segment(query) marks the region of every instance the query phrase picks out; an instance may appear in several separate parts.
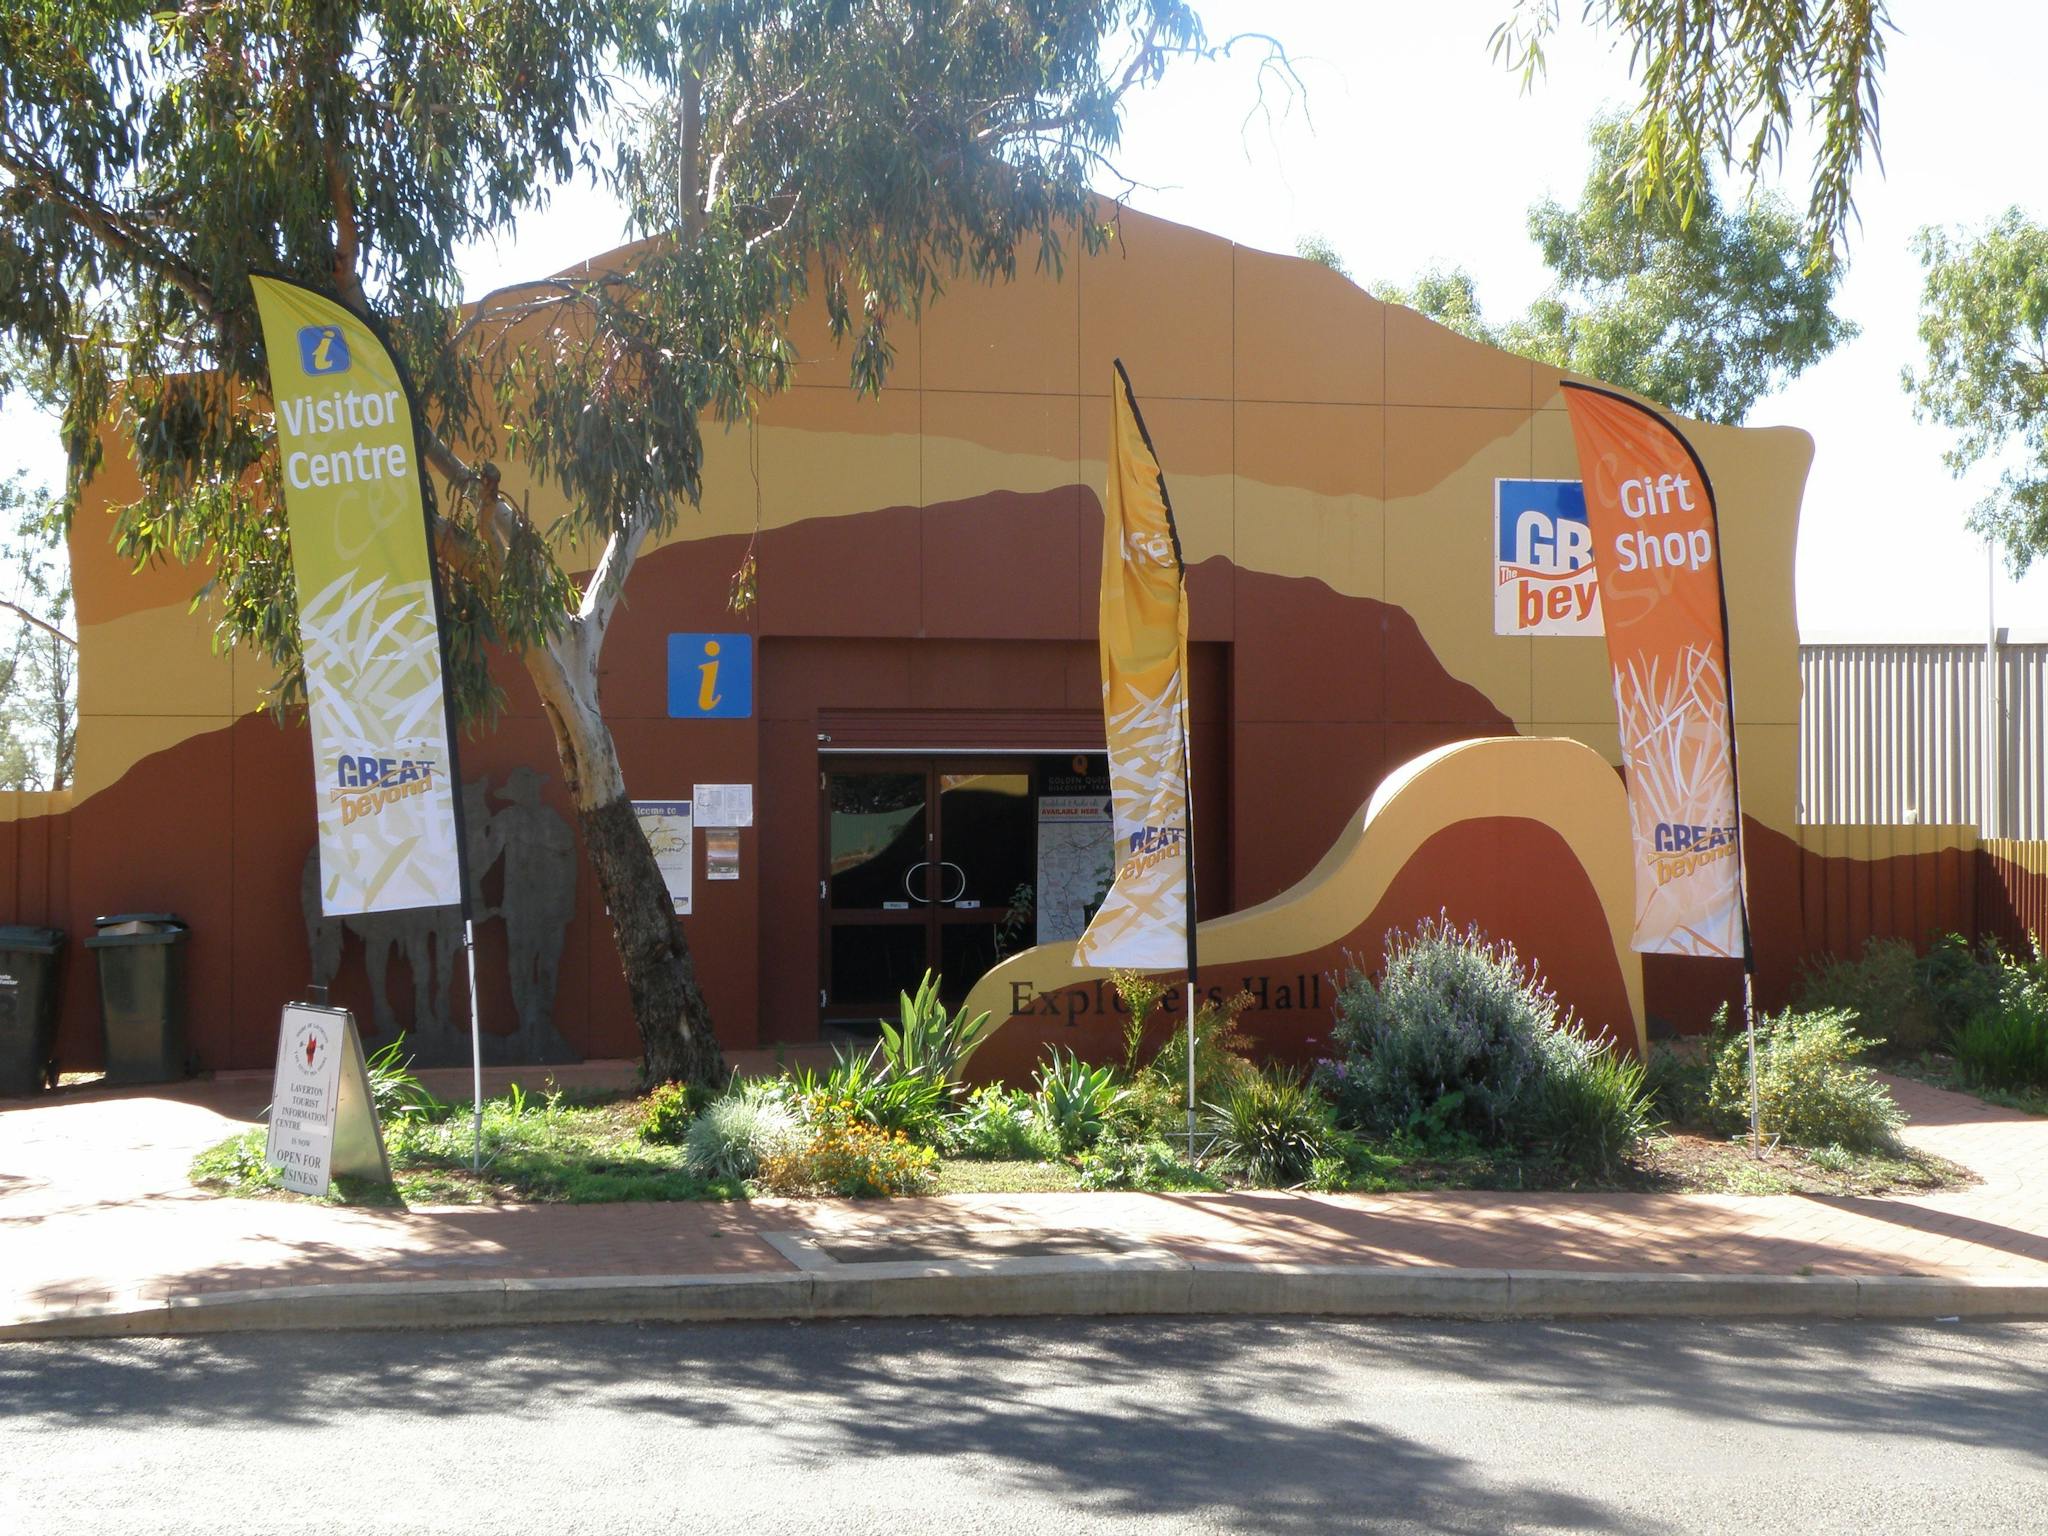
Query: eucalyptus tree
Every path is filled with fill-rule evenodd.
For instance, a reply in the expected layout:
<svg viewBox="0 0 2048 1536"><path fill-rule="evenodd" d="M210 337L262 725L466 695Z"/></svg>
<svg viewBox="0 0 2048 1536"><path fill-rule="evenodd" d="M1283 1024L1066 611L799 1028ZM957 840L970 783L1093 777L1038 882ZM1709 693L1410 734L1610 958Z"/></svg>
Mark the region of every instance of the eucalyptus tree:
<svg viewBox="0 0 2048 1536"><path fill-rule="evenodd" d="M1688 209L1666 191L1639 198L1629 189L1628 168L1636 131L1623 116L1604 116L1589 131L1593 160L1578 204L1568 207L1548 198L1528 210L1528 230L1554 280L1524 316L1498 325L1485 319L1473 277L1462 269L1427 271L1410 286L1375 285L1376 296L1409 305L1464 334L1562 368L1614 382L1699 419L1738 424L1756 403L1858 333L1831 307L1844 267L1839 260L1812 261L1810 235L1785 199L1759 188L1732 202L1710 180Z"/></svg>
<svg viewBox="0 0 2048 1536"><path fill-rule="evenodd" d="M168 10L148 0L13 0L0 20L0 332L60 382L73 494L100 466L110 423L140 472L141 495L118 511L114 538L129 557L201 566L223 641L254 646L277 666L276 706L301 706L305 686L264 356L248 275L273 270L315 285L381 326L416 386L423 454L440 486L433 543L448 585L452 693L466 717L496 708L486 654L502 646L522 662L549 721L654 1076L713 1079L722 1066L686 944L629 801L598 695L599 652L637 554L699 496L704 419L737 417L791 378L790 314L816 287L859 388L881 388L893 354L887 326L957 279L997 279L1105 242L1087 185L1118 137L1125 99L1177 58L1216 52L1184 0L741 0L669 5L647 0L220 0ZM545 207L548 187L580 173L612 182L647 240L631 257L461 303L458 253ZM564 513L539 527L501 491L501 458L557 491ZM565 567L576 547L598 551L587 575Z"/></svg>
<svg viewBox="0 0 2048 1536"><path fill-rule="evenodd" d="M248 275L276 271L317 287L381 326L416 385L422 453L437 482L434 547L448 586L452 694L468 717L497 705L485 661L493 647L516 656L541 700L615 937L653 1076L712 1079L721 1065L686 944L628 800L598 695L598 656L636 556L698 497L705 421L737 418L791 380L791 312L820 298L856 389L882 388L894 354L889 329L956 281L1003 280L1024 261L1052 270L1108 238L1090 191L1118 146L1126 102L1176 60L1217 54L1190 0L190 0L0 0L0 342L27 358L63 399L72 506L114 437L137 464L141 494L116 512L115 539L132 559L194 564L223 642L254 647L276 665L279 709L303 703L304 683L265 365ZM1738 153L1732 117L1695 111L1694 82L1719 106L1747 100L1770 136L1807 102L1855 154L1875 131L1860 90L1881 60L1881 34L1806 23L1848 5L1794 6L1759 55L1671 22L1689 0L1613 0L1588 10L1637 42L1646 90L1644 176L1686 178L1691 157ZM571 177L610 182L645 238L631 257L462 302L457 256L478 241L505 241ZM1521 11L1501 32L1502 53L1534 73L1555 1ZM549 486L565 512L543 527L502 492L501 459ZM1817 170L1816 238L1838 235L1847 205L1842 157Z"/></svg>
<svg viewBox="0 0 2048 1536"><path fill-rule="evenodd" d="M0 766L0 788L61 790L70 783L76 738L77 677L68 567L61 555L61 523L54 498L20 469L0 483L0 529L11 525L11 533L0 539L0 637Z"/></svg>
<svg viewBox="0 0 2048 1536"><path fill-rule="evenodd" d="M1984 460L2003 465L1999 480L1971 512L1972 530L2002 543L2015 576L2048 554L2048 230L2014 207L1973 235L1923 228L1914 245L1925 272L1919 330L1927 354L1924 370L1906 370L1903 381L1921 418L1945 425L1956 433L1944 460L1959 477Z"/></svg>

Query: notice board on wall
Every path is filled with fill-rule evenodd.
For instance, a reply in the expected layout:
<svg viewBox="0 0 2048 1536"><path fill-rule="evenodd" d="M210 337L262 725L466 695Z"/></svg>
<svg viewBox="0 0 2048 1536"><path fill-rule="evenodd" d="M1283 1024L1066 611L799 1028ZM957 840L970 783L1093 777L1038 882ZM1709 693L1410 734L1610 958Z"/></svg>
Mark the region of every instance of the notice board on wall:
<svg viewBox="0 0 2048 1536"><path fill-rule="evenodd" d="M633 800L632 805L643 832L647 835L672 902L674 913L688 916L691 911L693 863L693 802L689 800Z"/></svg>

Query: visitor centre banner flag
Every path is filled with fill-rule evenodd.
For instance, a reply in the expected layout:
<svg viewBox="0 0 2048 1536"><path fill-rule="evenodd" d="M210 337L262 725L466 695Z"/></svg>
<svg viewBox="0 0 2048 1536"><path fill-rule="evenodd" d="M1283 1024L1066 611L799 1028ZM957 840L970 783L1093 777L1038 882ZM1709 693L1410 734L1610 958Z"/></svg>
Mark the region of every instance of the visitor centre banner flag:
<svg viewBox="0 0 2048 1536"><path fill-rule="evenodd" d="M1099 617L1099 640L1111 781L1115 866L1113 884L1076 947L1075 964L1103 968L1194 970L1193 885L1186 680L1188 617L1184 565L1164 478L1120 360L1114 370Z"/></svg>
<svg viewBox="0 0 2048 1536"><path fill-rule="evenodd" d="M1635 859L1635 951L1748 958L1748 937L1742 875L1739 804L1724 596L1715 500L1705 470L1689 443L1657 414L1620 395L1568 382L1564 386L1582 474L1619 721Z"/></svg>
<svg viewBox="0 0 2048 1536"><path fill-rule="evenodd" d="M456 809L437 610L412 412L403 379L383 343L358 317L316 292L280 279L253 277L271 375L283 496L290 531L315 767L322 912L329 916L461 904Z"/></svg>

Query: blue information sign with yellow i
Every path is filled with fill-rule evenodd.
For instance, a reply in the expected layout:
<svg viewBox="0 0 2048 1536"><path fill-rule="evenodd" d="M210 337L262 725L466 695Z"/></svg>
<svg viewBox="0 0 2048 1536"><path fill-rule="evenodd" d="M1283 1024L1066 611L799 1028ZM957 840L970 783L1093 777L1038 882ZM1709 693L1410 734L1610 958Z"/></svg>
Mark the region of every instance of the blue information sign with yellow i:
<svg viewBox="0 0 2048 1536"><path fill-rule="evenodd" d="M744 719L753 716L753 637L747 633L701 634L671 634L668 638L668 715L677 719Z"/></svg>

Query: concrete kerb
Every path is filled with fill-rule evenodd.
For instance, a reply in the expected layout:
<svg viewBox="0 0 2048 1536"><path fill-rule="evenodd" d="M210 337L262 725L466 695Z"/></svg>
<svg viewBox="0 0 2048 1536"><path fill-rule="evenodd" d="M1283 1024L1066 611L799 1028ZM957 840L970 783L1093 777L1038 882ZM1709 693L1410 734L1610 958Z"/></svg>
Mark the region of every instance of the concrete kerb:
<svg viewBox="0 0 2048 1536"><path fill-rule="evenodd" d="M1186 1261L1149 1253L1103 1257L1046 1257L934 1264L882 1263L770 1274L371 1282L278 1287L44 1309L0 1320L0 1342L252 1331L495 1326L549 1323L749 1321L911 1316L1304 1315L1502 1320L1559 1317L1681 1317L1909 1320L2048 1320L2048 1279L1675 1274L1353 1267Z"/></svg>

